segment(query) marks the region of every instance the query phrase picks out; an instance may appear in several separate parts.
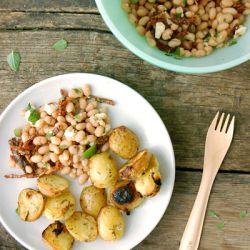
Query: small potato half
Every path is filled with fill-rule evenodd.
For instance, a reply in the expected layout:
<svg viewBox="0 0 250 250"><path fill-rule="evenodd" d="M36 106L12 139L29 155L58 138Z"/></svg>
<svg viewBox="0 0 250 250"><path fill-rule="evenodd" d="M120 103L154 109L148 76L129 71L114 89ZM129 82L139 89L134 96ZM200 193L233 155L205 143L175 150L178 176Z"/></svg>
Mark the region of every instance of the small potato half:
<svg viewBox="0 0 250 250"><path fill-rule="evenodd" d="M159 170L159 163L156 157L153 155L150 162L149 167L149 168L146 173L137 179L136 179L135 183L135 187L137 191L141 193L141 195L146 196L154 196L160 191L161 183L161 176Z"/></svg>
<svg viewBox="0 0 250 250"><path fill-rule="evenodd" d="M106 188L113 185L117 182L118 176L118 170L116 166L115 162L108 152L103 153L97 154L91 157L89 161L89 166L90 170L89 173L91 181L93 185L99 188Z"/></svg>
<svg viewBox="0 0 250 250"><path fill-rule="evenodd" d="M146 149L145 149L141 151L138 154L130 160L119 170L119 174L122 180L131 180L135 179L139 177L148 169L151 157L152 156L150 152Z"/></svg>
<svg viewBox="0 0 250 250"><path fill-rule="evenodd" d="M138 151L139 147L139 140L136 134L128 128L124 126L123 126L118 127L113 129L109 138L109 145L111 150L115 153L121 157L125 159L129 159L135 156Z"/></svg>
<svg viewBox="0 0 250 250"><path fill-rule="evenodd" d="M100 237L104 240L109 241L119 240L123 236L125 228L125 222L121 213L116 207L111 206L107 206L103 208L99 214L98 219L98 229Z"/></svg>
<svg viewBox="0 0 250 250"><path fill-rule="evenodd" d="M65 225L58 221L56 221L48 226L43 232L42 235L42 237L46 244L54 250L69 250L72 248L74 241L74 239L68 231L65 226Z"/></svg>
<svg viewBox="0 0 250 250"><path fill-rule="evenodd" d="M103 207L106 206L106 201L105 190L103 189L98 188L92 185L84 188L83 189L80 196L80 204L83 211L87 213L96 218Z"/></svg>
<svg viewBox="0 0 250 250"><path fill-rule="evenodd" d="M67 191L60 195L55 197L48 197L46 200L45 204L44 215L50 220L65 220L69 218L75 211L76 202L74 197L71 193Z"/></svg>
<svg viewBox="0 0 250 250"><path fill-rule="evenodd" d="M131 181L122 181L120 182L119 182L110 190L109 195L109 200L113 205L121 210L128 212L130 210L135 208L139 206L143 200L143 198L141 194L136 190L133 182Z"/></svg>
<svg viewBox="0 0 250 250"><path fill-rule="evenodd" d="M28 188L21 191L18 198L18 213L20 217L22 220L31 222L39 218L41 215L43 211L44 207L44 200L43 195L39 192L35 190Z"/></svg>
<svg viewBox="0 0 250 250"><path fill-rule="evenodd" d="M58 175L52 174L48 174L50 175L44 175L38 178L37 183L38 188L43 195L50 197L57 196L61 194L62 194L63 191L67 190L69 186L69 182L64 178Z"/></svg>
<svg viewBox="0 0 250 250"><path fill-rule="evenodd" d="M97 238L98 234L97 227L97 223L95 219L91 216L83 212L75 212L70 218L65 221L66 228L67 228L70 233L75 239L80 241L87 242L93 241Z"/></svg>

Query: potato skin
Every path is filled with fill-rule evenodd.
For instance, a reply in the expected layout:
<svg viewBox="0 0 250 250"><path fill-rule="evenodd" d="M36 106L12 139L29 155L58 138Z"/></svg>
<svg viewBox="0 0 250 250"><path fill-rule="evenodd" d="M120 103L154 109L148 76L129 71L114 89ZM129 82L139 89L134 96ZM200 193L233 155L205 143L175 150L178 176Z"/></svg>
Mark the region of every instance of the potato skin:
<svg viewBox="0 0 250 250"><path fill-rule="evenodd" d="M46 196L51 197L57 196L61 194L66 190L67 190L69 186L69 182L64 178L58 175L52 174L48 174L50 175L44 175L38 178L37 183L38 188L41 193Z"/></svg>
<svg viewBox="0 0 250 250"><path fill-rule="evenodd" d="M100 237L104 240L109 241L119 240L123 236L125 229L125 222L121 213L116 207L110 206L105 206L100 212L98 218L98 229Z"/></svg>
<svg viewBox="0 0 250 250"><path fill-rule="evenodd" d="M106 152L104 153L97 154L91 157L89 161L89 166L90 170L89 173L91 181L93 185L99 188L106 188L112 186L117 182L118 176L118 170L116 166L115 162L111 156Z"/></svg>
<svg viewBox="0 0 250 250"><path fill-rule="evenodd" d="M94 217L83 212L75 212L70 218L65 221L66 228L67 228L70 233L75 239L80 241L87 242L93 241L97 238L98 234L97 227L97 223Z"/></svg>
<svg viewBox="0 0 250 250"><path fill-rule="evenodd" d="M151 157L152 156L150 152L146 149L145 149L141 151L135 156L126 163L125 164L119 171L119 176L120 174L121 179L126 180L131 180L135 179L139 177L148 169Z"/></svg>
<svg viewBox="0 0 250 250"><path fill-rule="evenodd" d="M75 211L76 202L74 197L71 193L67 191L60 195L56 197L48 197L46 200L45 204L44 215L50 220L65 220L69 218Z"/></svg>
<svg viewBox="0 0 250 250"><path fill-rule="evenodd" d="M105 191L104 189L100 189L92 185L84 188L83 189L80 196L80 205L83 211L92 216L96 218L97 218L98 215L101 209L106 206L106 200Z"/></svg>
<svg viewBox="0 0 250 250"><path fill-rule="evenodd" d="M34 221L40 217L43 211L45 202L44 201L43 195L39 192L35 190L28 188L26 188L21 191L18 198L18 213L21 219L25 221L30 221L28 222Z"/></svg>
<svg viewBox="0 0 250 250"><path fill-rule="evenodd" d="M138 151L139 147L139 140L136 134L128 128L124 126L123 126L118 127L113 129L109 138L109 145L111 150L115 153L121 157L125 159L129 159L135 156Z"/></svg>
<svg viewBox="0 0 250 250"><path fill-rule="evenodd" d="M136 190L133 182L131 181L121 181L116 184L110 191L108 196L111 203L112 204L119 209L127 212L137 207L142 203L143 199L142 195Z"/></svg>
<svg viewBox="0 0 250 250"><path fill-rule="evenodd" d="M72 248L74 241L74 239L68 231L65 226L65 225L58 221L56 221L48 226L43 232L42 235L42 237L46 244L54 250L69 250Z"/></svg>
<svg viewBox="0 0 250 250"><path fill-rule="evenodd" d="M159 163L156 157L153 155L150 162L149 167L149 168L146 173L139 178L135 180L135 187L137 191L141 193L141 195L146 196L154 196L160 191L161 183L161 177L159 169Z"/></svg>

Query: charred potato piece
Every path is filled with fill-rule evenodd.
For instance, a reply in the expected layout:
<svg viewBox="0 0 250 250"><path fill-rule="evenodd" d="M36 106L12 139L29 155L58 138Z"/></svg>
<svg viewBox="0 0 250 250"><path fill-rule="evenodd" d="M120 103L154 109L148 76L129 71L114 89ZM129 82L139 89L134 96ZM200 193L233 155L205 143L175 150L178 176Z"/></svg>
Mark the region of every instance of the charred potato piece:
<svg viewBox="0 0 250 250"><path fill-rule="evenodd" d="M156 157L153 155L150 162L149 167L149 168L146 173L139 178L135 180L135 187L137 191L141 193L141 195L146 196L154 196L159 192L161 185L161 176L159 170L159 163Z"/></svg>
<svg viewBox="0 0 250 250"><path fill-rule="evenodd" d="M28 188L21 191L18 198L18 213L20 217L22 220L31 222L39 218L41 215L43 211L44 207L44 200L43 195L39 192L35 190Z"/></svg>
<svg viewBox="0 0 250 250"><path fill-rule="evenodd" d="M121 157L125 159L129 159L135 156L138 151L139 147L139 140L136 134L125 126L121 126L113 129L109 138L109 145L111 150L115 153Z"/></svg>
<svg viewBox="0 0 250 250"><path fill-rule="evenodd" d="M74 242L74 239L68 231L65 226L65 225L58 221L56 221L48 226L43 232L42 235L43 240L47 243L46 244L54 250L69 250L71 249Z"/></svg>
<svg viewBox="0 0 250 250"><path fill-rule="evenodd" d="M139 177L144 173L145 173L148 168L151 157L151 153L146 149L144 149L144 150L140 152L134 157L130 160L119 170L119 174L122 180L130 180L135 179Z"/></svg>
<svg viewBox="0 0 250 250"><path fill-rule="evenodd" d="M63 191L67 190L69 186L69 182L64 178L60 176L54 174L50 174L48 175L44 175L38 178L37 183L38 188L40 192L46 196L51 197L60 195Z"/></svg>
<svg viewBox="0 0 250 250"><path fill-rule="evenodd" d="M121 213L116 207L111 206L107 206L103 208L99 214L98 219L98 231L100 236L103 240L110 241L119 240L123 236L125 228L125 222Z"/></svg>
<svg viewBox="0 0 250 250"><path fill-rule="evenodd" d="M111 156L106 152L107 153L103 153L97 154L91 157L89 161L89 166L90 170L89 172L91 181L93 185L99 188L106 188L113 185L117 182L118 176L118 171L115 162Z"/></svg>
<svg viewBox="0 0 250 250"><path fill-rule="evenodd" d="M124 181L117 183L115 187L110 190L109 197L109 201L116 207L124 211L128 211L140 205L143 200L143 198L141 194L136 190L133 182L129 181Z"/></svg>
<svg viewBox="0 0 250 250"><path fill-rule="evenodd" d="M83 189L80 196L80 205L83 211L96 218L103 207L106 206L106 200L105 191L104 189L100 189L92 185L84 188Z"/></svg>
<svg viewBox="0 0 250 250"><path fill-rule="evenodd" d="M80 241L87 242L93 241L97 238L98 234L97 227L97 223L95 219L91 216L85 213L81 212L75 212L70 218L65 221L66 228L67 228L70 233L75 239Z"/></svg>
<svg viewBox="0 0 250 250"><path fill-rule="evenodd" d="M45 204L44 215L50 220L65 220L69 218L75 211L76 202L74 196L68 191L56 197L48 197L46 200Z"/></svg>

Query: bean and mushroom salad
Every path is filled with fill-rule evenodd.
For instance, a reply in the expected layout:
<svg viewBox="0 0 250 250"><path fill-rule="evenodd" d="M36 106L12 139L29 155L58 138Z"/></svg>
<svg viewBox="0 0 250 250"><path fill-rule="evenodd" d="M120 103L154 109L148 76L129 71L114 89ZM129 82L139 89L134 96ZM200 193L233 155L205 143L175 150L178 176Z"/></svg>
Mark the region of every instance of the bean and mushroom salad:
<svg viewBox="0 0 250 250"><path fill-rule="evenodd" d="M165 52L167 56L171 56L177 59L184 57L202 57L211 54L217 48L221 48L227 46L231 46L237 43L237 39L246 32L247 28L244 24L247 16L250 12L250 0L170 0L122 0L122 7L128 14L129 21L136 26L136 30L140 35L145 36L149 46L156 47Z"/></svg>
<svg viewBox="0 0 250 250"><path fill-rule="evenodd" d="M91 95L91 91L90 86L86 84L81 88L75 88L68 91L61 89L61 98L56 102L52 102L44 105L37 108L29 103L25 109L21 112L27 121L25 126L14 130L15 137L11 138L9 142L11 153L9 166L21 169L24 173L20 175L12 174L4 176L7 178L20 178L22 177L33 178L60 170L61 174L68 175L73 179L78 178L79 184L84 184L88 178L88 162L90 157L97 152L104 152L108 150L109 146L107 133L111 130L110 119L108 115L106 106L99 107L99 103L105 103L110 105L114 105L113 101Z"/></svg>

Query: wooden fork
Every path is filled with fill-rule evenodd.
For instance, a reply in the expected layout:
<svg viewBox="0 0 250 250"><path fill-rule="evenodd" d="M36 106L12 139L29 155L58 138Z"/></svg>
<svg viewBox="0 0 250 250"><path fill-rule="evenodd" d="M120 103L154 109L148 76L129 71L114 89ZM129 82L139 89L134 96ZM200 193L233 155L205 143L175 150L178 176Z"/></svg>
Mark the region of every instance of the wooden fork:
<svg viewBox="0 0 250 250"><path fill-rule="evenodd" d="M223 122L225 114L223 112L219 120L219 112L218 112L212 122L208 130L206 138L205 149L204 164L202 178L199 190L192 210L187 224L181 241L179 250L197 250L198 248L202 230L205 215L208 201L213 183L219 169L228 150L231 143L233 137L235 117L233 116L229 124L230 114L228 114L224 123Z"/></svg>

